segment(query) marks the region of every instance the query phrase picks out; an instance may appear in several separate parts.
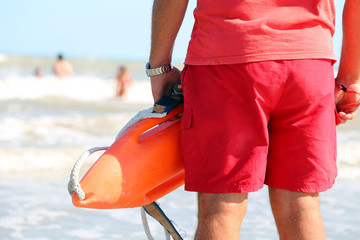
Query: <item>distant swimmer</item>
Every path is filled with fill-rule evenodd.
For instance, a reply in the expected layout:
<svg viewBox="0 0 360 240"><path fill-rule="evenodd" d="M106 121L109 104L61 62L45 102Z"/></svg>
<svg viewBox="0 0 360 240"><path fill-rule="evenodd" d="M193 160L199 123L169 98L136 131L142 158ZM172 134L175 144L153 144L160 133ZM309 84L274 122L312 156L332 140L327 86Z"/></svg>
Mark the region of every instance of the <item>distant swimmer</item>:
<svg viewBox="0 0 360 240"><path fill-rule="evenodd" d="M119 69L116 79L117 86L116 87L116 96L123 97L126 95L128 86L131 85L132 81L132 78L130 74L129 69L125 66L121 66Z"/></svg>
<svg viewBox="0 0 360 240"><path fill-rule="evenodd" d="M68 76L72 76L73 74L73 68L70 62L67 61L63 59L63 57L60 53L58 56L58 59L53 68L54 74L60 78L63 78Z"/></svg>
<svg viewBox="0 0 360 240"><path fill-rule="evenodd" d="M36 77L41 78L43 76L43 72L42 71L40 68L36 68L34 74Z"/></svg>

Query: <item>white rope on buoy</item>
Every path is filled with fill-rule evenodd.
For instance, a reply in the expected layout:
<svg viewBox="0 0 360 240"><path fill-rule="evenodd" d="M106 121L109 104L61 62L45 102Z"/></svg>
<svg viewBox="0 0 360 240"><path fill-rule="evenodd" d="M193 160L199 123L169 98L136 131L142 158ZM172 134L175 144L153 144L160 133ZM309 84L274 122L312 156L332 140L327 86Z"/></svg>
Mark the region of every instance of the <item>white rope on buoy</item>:
<svg viewBox="0 0 360 240"><path fill-rule="evenodd" d="M85 199L85 194L81 188L79 181L79 177L80 169L82 166L85 160L86 159L92 154L98 151L106 151L109 147L105 146L107 147L96 147L89 149L83 153L75 163L70 175L70 179L68 185L68 190L71 196L71 194L75 191L81 201Z"/></svg>
<svg viewBox="0 0 360 240"><path fill-rule="evenodd" d="M153 113L153 107L147 109L145 109L139 112L131 119L129 121L119 132L117 135L116 139L118 139L125 131L126 130L141 120L149 118L161 118L166 116L167 114L167 112L161 113Z"/></svg>

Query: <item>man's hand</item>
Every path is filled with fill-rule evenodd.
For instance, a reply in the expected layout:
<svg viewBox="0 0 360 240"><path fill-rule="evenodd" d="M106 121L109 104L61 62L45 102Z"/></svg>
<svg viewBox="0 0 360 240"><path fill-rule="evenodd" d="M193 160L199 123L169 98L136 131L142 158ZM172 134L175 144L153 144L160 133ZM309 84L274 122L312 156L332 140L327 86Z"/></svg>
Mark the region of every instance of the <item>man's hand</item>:
<svg viewBox="0 0 360 240"><path fill-rule="evenodd" d="M360 92L360 14L359 16L360 8L360 0L346 0L343 12L343 42L338 74L336 78L338 82L345 85L349 89L353 91ZM359 100L357 94L345 92L339 88L336 88L335 93L335 98L337 110L343 123L354 118L358 107L354 104Z"/></svg>
<svg viewBox="0 0 360 240"><path fill-rule="evenodd" d="M180 81L181 77L180 71L177 68L173 67L173 68L170 72L163 74L157 76L151 77L151 85L154 102L157 102L163 95L167 95L170 96L171 92L173 86Z"/></svg>
<svg viewBox="0 0 360 240"><path fill-rule="evenodd" d="M337 111L342 122L343 123L354 118L359 107L360 93L359 95L360 89L360 84L352 84L345 86L349 89L346 92L340 89L342 88L336 86L335 91L335 100Z"/></svg>

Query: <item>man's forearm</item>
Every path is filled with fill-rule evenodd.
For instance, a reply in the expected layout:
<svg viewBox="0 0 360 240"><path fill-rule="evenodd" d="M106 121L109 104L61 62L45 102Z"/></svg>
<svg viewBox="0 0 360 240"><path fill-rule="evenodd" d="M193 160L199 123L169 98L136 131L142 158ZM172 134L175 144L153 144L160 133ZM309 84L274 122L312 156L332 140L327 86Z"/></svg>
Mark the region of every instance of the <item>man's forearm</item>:
<svg viewBox="0 0 360 240"><path fill-rule="evenodd" d="M154 0L153 10L152 15L152 25L151 44L150 63L151 67L156 67L167 63L171 61L172 56L172 52L175 40L183 20L187 8L188 0Z"/></svg>
<svg viewBox="0 0 360 240"><path fill-rule="evenodd" d="M338 79L346 84L360 83L360 0L347 0L344 7L343 18L343 39L342 50L339 69Z"/></svg>

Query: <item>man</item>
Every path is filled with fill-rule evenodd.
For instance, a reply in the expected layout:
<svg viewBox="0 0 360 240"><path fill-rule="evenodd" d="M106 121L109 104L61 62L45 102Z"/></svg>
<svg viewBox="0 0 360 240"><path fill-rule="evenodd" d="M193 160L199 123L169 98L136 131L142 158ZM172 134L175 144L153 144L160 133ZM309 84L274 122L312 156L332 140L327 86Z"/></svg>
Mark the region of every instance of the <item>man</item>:
<svg viewBox="0 0 360 240"><path fill-rule="evenodd" d="M332 187L336 176L336 143L335 124L352 120L358 107L355 103L359 101L360 81L360 0L347 0L343 12L343 44L338 75L335 83L332 66L335 61L332 43L335 18L334 2L330 0L286 1L282 0L239 1L235 0L226 1L198 0L194 13L195 22L181 78L185 101L182 122L182 149L185 167L185 190L198 192L198 226L194 239L238 239L240 229L246 210L248 193L259 190L264 184L268 185L271 206L281 239L327 239L319 210L319 193ZM151 51L148 68L150 73L154 102L164 94L168 94L170 86L180 80L180 71L170 66L173 46L187 7L187 0L155 0L153 6Z"/></svg>
<svg viewBox="0 0 360 240"><path fill-rule="evenodd" d="M62 78L66 77L74 75L73 74L73 68L70 62L66 61L63 57L61 53L60 55L59 53L57 61L54 66L53 69L54 73L57 77Z"/></svg>

